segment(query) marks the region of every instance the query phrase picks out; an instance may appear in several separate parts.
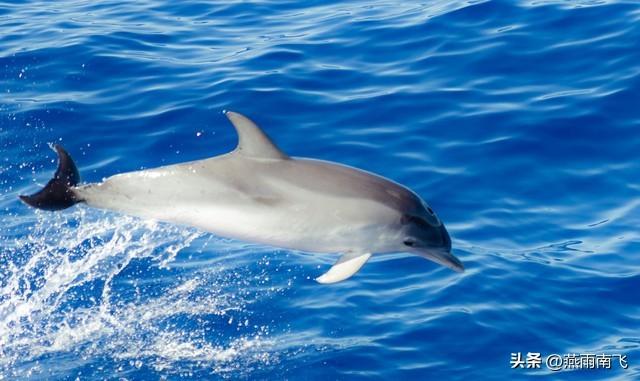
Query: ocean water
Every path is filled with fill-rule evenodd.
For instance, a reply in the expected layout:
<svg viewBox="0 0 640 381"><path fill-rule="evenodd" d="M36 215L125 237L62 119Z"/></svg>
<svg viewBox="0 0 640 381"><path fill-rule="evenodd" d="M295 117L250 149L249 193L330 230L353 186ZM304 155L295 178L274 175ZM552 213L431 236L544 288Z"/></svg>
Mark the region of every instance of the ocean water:
<svg viewBox="0 0 640 381"><path fill-rule="evenodd" d="M292 380L429 379L476 380L529 379L640 379L640 4L636 1L297 1L29 1L0 3L0 380L101 380L288 379ZM405 253L374 257L355 277L335 285L319 285L313 280L332 265L335 255L315 255L231 240L183 227L78 206L56 213L32 210L16 197L34 192L49 180L57 161L49 144L61 143L73 154L85 182L94 182L113 174L213 156L233 149L236 135L222 113L225 108L243 113L257 121L288 154L340 162L378 173L408 186L430 203L450 230L454 252L468 268L462 275ZM627 355L627 370L614 358L611 369L550 370L543 361L549 354L589 354ZM511 353L542 353L542 368L511 369Z"/></svg>

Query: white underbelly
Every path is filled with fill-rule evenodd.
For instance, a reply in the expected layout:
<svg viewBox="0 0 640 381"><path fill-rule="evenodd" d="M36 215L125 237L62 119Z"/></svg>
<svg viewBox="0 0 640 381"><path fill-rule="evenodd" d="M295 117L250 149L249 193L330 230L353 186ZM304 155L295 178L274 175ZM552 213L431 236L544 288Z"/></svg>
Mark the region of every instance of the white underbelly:
<svg viewBox="0 0 640 381"><path fill-rule="evenodd" d="M158 198L152 192L134 196L111 193L92 198L86 202L90 206L122 212L127 214L195 227L219 236L284 248L313 252L341 252L365 249L371 242L373 238L366 236L368 227L350 220L342 215L350 211L332 209L328 202L306 203L279 205L263 205L259 202L219 202L204 199L196 200L182 194L179 198L170 193Z"/></svg>
<svg viewBox="0 0 640 381"><path fill-rule="evenodd" d="M342 223L334 219L327 220L326 216L319 213L291 213L290 211L271 208L221 205L208 205L195 208L188 206L180 206L169 209L162 213L156 214L156 219L188 225L225 237L290 249L314 252L341 252L359 249L372 241L366 236L367 227Z"/></svg>
<svg viewBox="0 0 640 381"><path fill-rule="evenodd" d="M135 173L115 176L102 183L79 188L76 192L90 206L118 211L128 214L191 226L220 236L291 249L315 252L330 252L361 251L371 247L373 242L380 239L377 227L371 225L371 221L377 221L380 213L386 213L380 205L366 199L345 199L325 194L299 189L292 190L288 187L275 182L261 184L262 188L271 190L263 193L254 189L244 192L227 183L220 182L213 178L203 178L189 174L155 175L152 171L151 175Z"/></svg>

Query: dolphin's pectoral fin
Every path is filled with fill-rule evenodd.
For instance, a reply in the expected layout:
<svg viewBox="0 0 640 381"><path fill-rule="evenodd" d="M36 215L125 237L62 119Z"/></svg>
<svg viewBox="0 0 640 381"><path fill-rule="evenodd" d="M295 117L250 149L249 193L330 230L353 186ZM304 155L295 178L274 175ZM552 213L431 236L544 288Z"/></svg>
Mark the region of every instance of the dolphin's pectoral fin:
<svg viewBox="0 0 640 381"><path fill-rule="evenodd" d="M339 282L349 278L350 277L360 270L360 269L367 261L371 257L372 253L346 253L324 274L316 279L316 281L322 284L327 284Z"/></svg>
<svg viewBox="0 0 640 381"><path fill-rule="evenodd" d="M244 156L265 159L283 160L289 157L280 150L258 126L248 118L238 113L226 111L225 114L235 128L238 135L238 144L235 152Z"/></svg>

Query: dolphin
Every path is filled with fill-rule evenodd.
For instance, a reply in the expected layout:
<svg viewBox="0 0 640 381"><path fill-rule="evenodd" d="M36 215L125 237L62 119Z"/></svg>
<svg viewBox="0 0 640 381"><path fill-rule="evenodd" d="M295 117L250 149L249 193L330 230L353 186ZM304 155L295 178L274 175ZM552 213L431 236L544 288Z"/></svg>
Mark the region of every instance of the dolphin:
<svg viewBox="0 0 640 381"><path fill-rule="evenodd" d="M53 146L58 156L58 166L54 176L41 191L28 196L20 196L20 200L33 207L46 210L61 210L79 203L141 217L191 226L221 236L295 250L319 253L337 253L342 255L333 266L316 280L324 284L342 281L356 273L373 254L404 252L413 253L460 272L464 270L463 264L451 252L451 239L444 225L429 205L408 188L372 173L332 162L290 157L277 147L253 121L238 113L226 111L225 115L236 129L239 144L232 152L211 158L114 175L101 182L81 185L78 170L70 155L59 145Z"/></svg>

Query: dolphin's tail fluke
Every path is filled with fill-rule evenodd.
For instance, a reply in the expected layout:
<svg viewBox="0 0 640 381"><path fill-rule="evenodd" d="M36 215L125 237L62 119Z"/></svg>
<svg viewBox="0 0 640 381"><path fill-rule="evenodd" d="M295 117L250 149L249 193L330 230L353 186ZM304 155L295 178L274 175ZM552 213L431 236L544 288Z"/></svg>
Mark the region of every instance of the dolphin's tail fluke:
<svg viewBox="0 0 640 381"><path fill-rule="evenodd" d="M77 168L70 155L61 146L57 144L53 147L58 155L58 167L53 177L46 185L43 189L36 193L28 196L23 195L19 196L22 201L31 206L40 209L53 211L67 208L81 201L75 194L72 187L76 186L80 182L80 177Z"/></svg>

